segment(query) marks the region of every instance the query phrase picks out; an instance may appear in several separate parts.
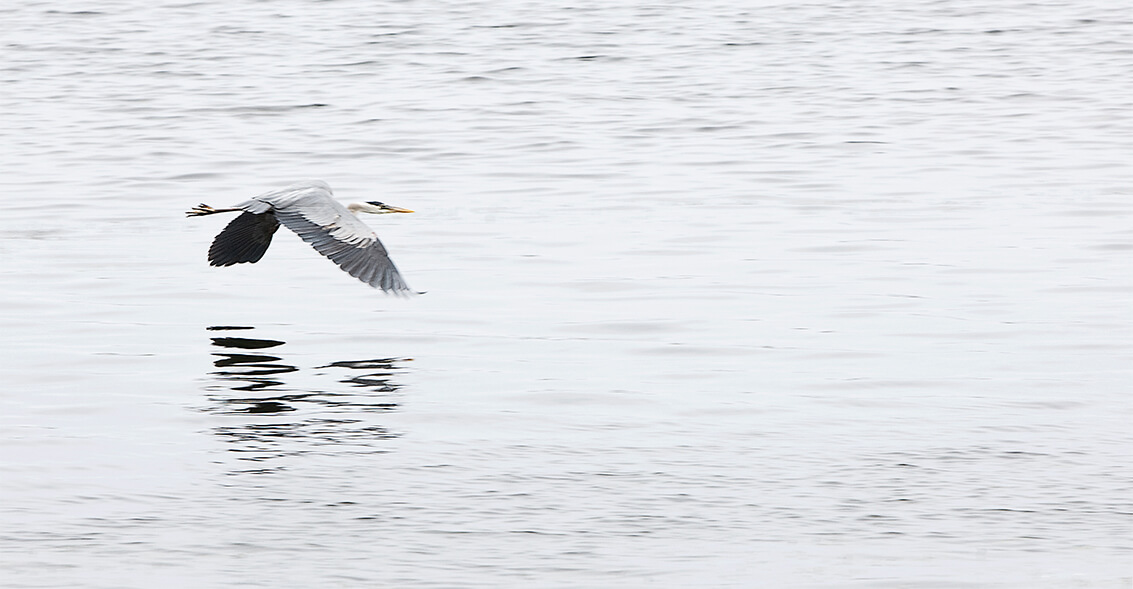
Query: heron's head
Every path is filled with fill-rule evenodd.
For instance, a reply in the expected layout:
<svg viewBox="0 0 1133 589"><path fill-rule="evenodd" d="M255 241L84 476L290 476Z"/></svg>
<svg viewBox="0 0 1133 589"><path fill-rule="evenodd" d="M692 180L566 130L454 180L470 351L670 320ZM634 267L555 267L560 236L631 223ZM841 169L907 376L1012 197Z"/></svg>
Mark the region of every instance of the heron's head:
<svg viewBox="0 0 1133 589"><path fill-rule="evenodd" d="M347 208L356 214L364 212L374 214L399 213L412 213L412 210L393 206L377 201L369 201L364 203L351 203Z"/></svg>

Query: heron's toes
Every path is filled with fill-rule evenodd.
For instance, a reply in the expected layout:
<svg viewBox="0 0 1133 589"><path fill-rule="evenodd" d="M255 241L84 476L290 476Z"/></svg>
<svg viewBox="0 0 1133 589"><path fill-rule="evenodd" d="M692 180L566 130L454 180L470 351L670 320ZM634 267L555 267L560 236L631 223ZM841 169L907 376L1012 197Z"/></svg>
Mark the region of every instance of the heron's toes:
<svg viewBox="0 0 1133 589"><path fill-rule="evenodd" d="M194 208L187 212L187 216L200 216L209 215L217 212L210 206L202 203Z"/></svg>

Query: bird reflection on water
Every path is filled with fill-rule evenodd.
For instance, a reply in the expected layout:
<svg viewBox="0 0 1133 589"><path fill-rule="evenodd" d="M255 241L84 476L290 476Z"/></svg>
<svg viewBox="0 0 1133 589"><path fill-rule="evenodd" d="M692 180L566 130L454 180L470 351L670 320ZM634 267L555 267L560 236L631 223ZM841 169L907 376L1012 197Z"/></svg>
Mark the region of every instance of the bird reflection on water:
<svg viewBox="0 0 1133 589"><path fill-rule="evenodd" d="M217 415L255 415L255 421L216 427L214 431L242 461L256 462L315 453L370 453L387 451L378 442L398 437L386 428L371 421L374 415L398 410L399 387L393 380L405 358L386 358L338 361L314 368L314 374L307 374L297 366L285 362L282 356L259 352L284 346L286 342L268 339L224 336L211 338L213 345L227 351L213 352L215 370L209 374L220 383L207 387L212 404L204 410ZM273 472L285 466L237 471L248 474ZM215 326L210 331L245 330L251 327ZM314 377L317 388L299 383ZM323 385L322 380L329 377L335 379L333 385ZM292 375L290 383L283 375Z"/></svg>
<svg viewBox="0 0 1133 589"><path fill-rule="evenodd" d="M248 353L215 352L211 355L220 358L213 362L215 367L225 369L210 373L220 379L234 383L229 389L236 391L255 391L283 387L285 382L272 378L276 375L299 371L296 366L278 363L282 357ZM229 337L213 337L212 345L230 349L259 350L283 345L285 342L275 340ZM256 407L262 403L281 405L272 399L252 400L228 398L221 401L233 411L266 412ZM236 407L243 403L253 404L242 409Z"/></svg>

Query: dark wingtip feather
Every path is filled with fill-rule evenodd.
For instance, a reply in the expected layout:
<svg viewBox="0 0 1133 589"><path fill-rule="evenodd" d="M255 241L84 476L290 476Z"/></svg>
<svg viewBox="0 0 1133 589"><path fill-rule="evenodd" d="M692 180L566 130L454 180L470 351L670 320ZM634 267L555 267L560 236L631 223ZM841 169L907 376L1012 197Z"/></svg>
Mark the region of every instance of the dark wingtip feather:
<svg viewBox="0 0 1133 589"><path fill-rule="evenodd" d="M261 259L270 245L272 237L279 225L273 213L256 214L245 212L229 223L221 233L217 235L209 249L208 258L211 266L229 266L239 263L255 263Z"/></svg>

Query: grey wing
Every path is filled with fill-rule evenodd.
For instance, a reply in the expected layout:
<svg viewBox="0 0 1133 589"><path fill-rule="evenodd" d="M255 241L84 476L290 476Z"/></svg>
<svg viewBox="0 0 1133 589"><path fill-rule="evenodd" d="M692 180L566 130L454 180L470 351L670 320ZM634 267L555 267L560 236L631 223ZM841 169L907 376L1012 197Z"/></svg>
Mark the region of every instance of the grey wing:
<svg viewBox="0 0 1133 589"><path fill-rule="evenodd" d="M371 286L390 293L402 295L413 292L402 277L375 233L352 213L328 195L312 194L282 208L276 208L275 214L279 221L297 234L317 251L330 259L352 276Z"/></svg>
<svg viewBox="0 0 1133 589"><path fill-rule="evenodd" d="M239 263L254 263L260 260L270 245L273 235L279 227L279 222L272 213L257 214L245 212L228 224L225 228L214 240L208 252L208 258L211 266L229 266Z"/></svg>

